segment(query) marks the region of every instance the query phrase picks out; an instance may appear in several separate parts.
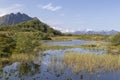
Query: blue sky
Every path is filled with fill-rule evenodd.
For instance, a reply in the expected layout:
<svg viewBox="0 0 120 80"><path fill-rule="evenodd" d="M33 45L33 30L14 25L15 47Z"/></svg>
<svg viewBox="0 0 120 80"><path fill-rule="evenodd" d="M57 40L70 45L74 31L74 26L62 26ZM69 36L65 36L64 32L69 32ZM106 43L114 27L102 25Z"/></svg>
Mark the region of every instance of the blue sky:
<svg viewBox="0 0 120 80"><path fill-rule="evenodd" d="M15 12L13 13L20 12L25 13L33 17L37 17L42 21L46 23L55 28L65 32L66 31L84 30L97 30L95 31L104 30L112 30L112 29L120 31L120 0L0 0L0 16L1 16L8 13Z"/></svg>

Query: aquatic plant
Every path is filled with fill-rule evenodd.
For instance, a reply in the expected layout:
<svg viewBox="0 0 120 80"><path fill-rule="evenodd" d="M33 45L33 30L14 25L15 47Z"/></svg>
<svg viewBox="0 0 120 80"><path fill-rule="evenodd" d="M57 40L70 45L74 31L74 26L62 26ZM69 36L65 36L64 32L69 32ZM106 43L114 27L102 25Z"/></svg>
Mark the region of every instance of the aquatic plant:
<svg viewBox="0 0 120 80"><path fill-rule="evenodd" d="M102 54L104 55L90 54L82 54L78 53L80 54L76 53L67 53L63 58L63 60L65 63L67 65L71 68L74 73L78 73L83 71L85 72L89 72L91 73L97 71L97 70L110 71L120 70L120 55Z"/></svg>

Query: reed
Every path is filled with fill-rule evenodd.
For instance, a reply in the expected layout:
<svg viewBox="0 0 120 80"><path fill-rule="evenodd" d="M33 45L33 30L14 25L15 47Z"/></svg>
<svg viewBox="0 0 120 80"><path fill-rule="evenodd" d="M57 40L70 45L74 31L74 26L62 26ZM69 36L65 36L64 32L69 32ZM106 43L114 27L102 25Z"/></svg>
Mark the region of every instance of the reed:
<svg viewBox="0 0 120 80"><path fill-rule="evenodd" d="M0 58L0 64L1 68L7 65L9 65L15 62L22 62L20 63L32 62L35 58L36 60L36 54L29 53L31 54L23 53L25 54L22 53L20 54L12 54L10 57ZM39 59L39 62L43 61L41 60L43 59Z"/></svg>
<svg viewBox="0 0 120 80"><path fill-rule="evenodd" d="M33 61L35 59L35 55L31 53L32 54L22 53L20 54L12 54L10 58L11 58L12 62L26 62Z"/></svg>
<svg viewBox="0 0 120 80"><path fill-rule="evenodd" d="M67 65L71 68L73 72L78 73L84 71L90 72L90 73L94 72L98 70L109 71L113 71L120 70L120 55L116 55L106 54L102 55L92 54L84 54L72 53L73 52L65 54L65 57L64 55L63 60L65 63Z"/></svg>

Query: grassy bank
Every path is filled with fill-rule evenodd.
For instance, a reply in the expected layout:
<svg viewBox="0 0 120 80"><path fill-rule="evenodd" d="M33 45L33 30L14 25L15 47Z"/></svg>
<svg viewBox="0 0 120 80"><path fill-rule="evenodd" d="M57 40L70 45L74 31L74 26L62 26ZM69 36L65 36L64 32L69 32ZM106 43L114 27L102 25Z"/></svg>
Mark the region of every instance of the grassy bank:
<svg viewBox="0 0 120 80"><path fill-rule="evenodd" d="M109 55L105 54L103 55L89 54L85 54L71 53L67 53L63 58L63 60L67 66L68 65L73 71L73 72L78 73L84 71L91 72L89 73L96 71L100 69L103 70L107 71L116 70L120 70L120 55Z"/></svg>
<svg viewBox="0 0 120 80"><path fill-rule="evenodd" d="M71 40L75 39L82 40L91 40L102 41L100 40L104 41L102 40L108 40L106 39L110 36L105 35L93 34L84 34L80 35L68 35L60 36L52 37L52 40L55 41L60 41Z"/></svg>
<svg viewBox="0 0 120 80"><path fill-rule="evenodd" d="M20 54L13 54L9 57L6 57L0 58L0 66L3 67L7 65L9 65L15 62L21 62L22 63L31 62L35 59L37 55L35 54L30 53L32 54L23 53L25 54L22 53ZM40 57L39 59L40 63L42 59Z"/></svg>

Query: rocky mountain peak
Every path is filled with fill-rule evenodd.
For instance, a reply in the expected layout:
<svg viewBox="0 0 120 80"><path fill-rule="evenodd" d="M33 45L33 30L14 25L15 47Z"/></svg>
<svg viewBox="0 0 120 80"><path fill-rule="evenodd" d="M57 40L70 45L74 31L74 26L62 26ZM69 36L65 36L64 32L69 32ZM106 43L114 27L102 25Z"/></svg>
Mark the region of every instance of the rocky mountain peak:
<svg viewBox="0 0 120 80"><path fill-rule="evenodd" d="M27 21L34 19L33 18L28 16L28 15L23 13L17 12L19 13L14 14L16 13L12 13L5 15L1 17L0 18L0 26L10 25L15 24L16 24Z"/></svg>

